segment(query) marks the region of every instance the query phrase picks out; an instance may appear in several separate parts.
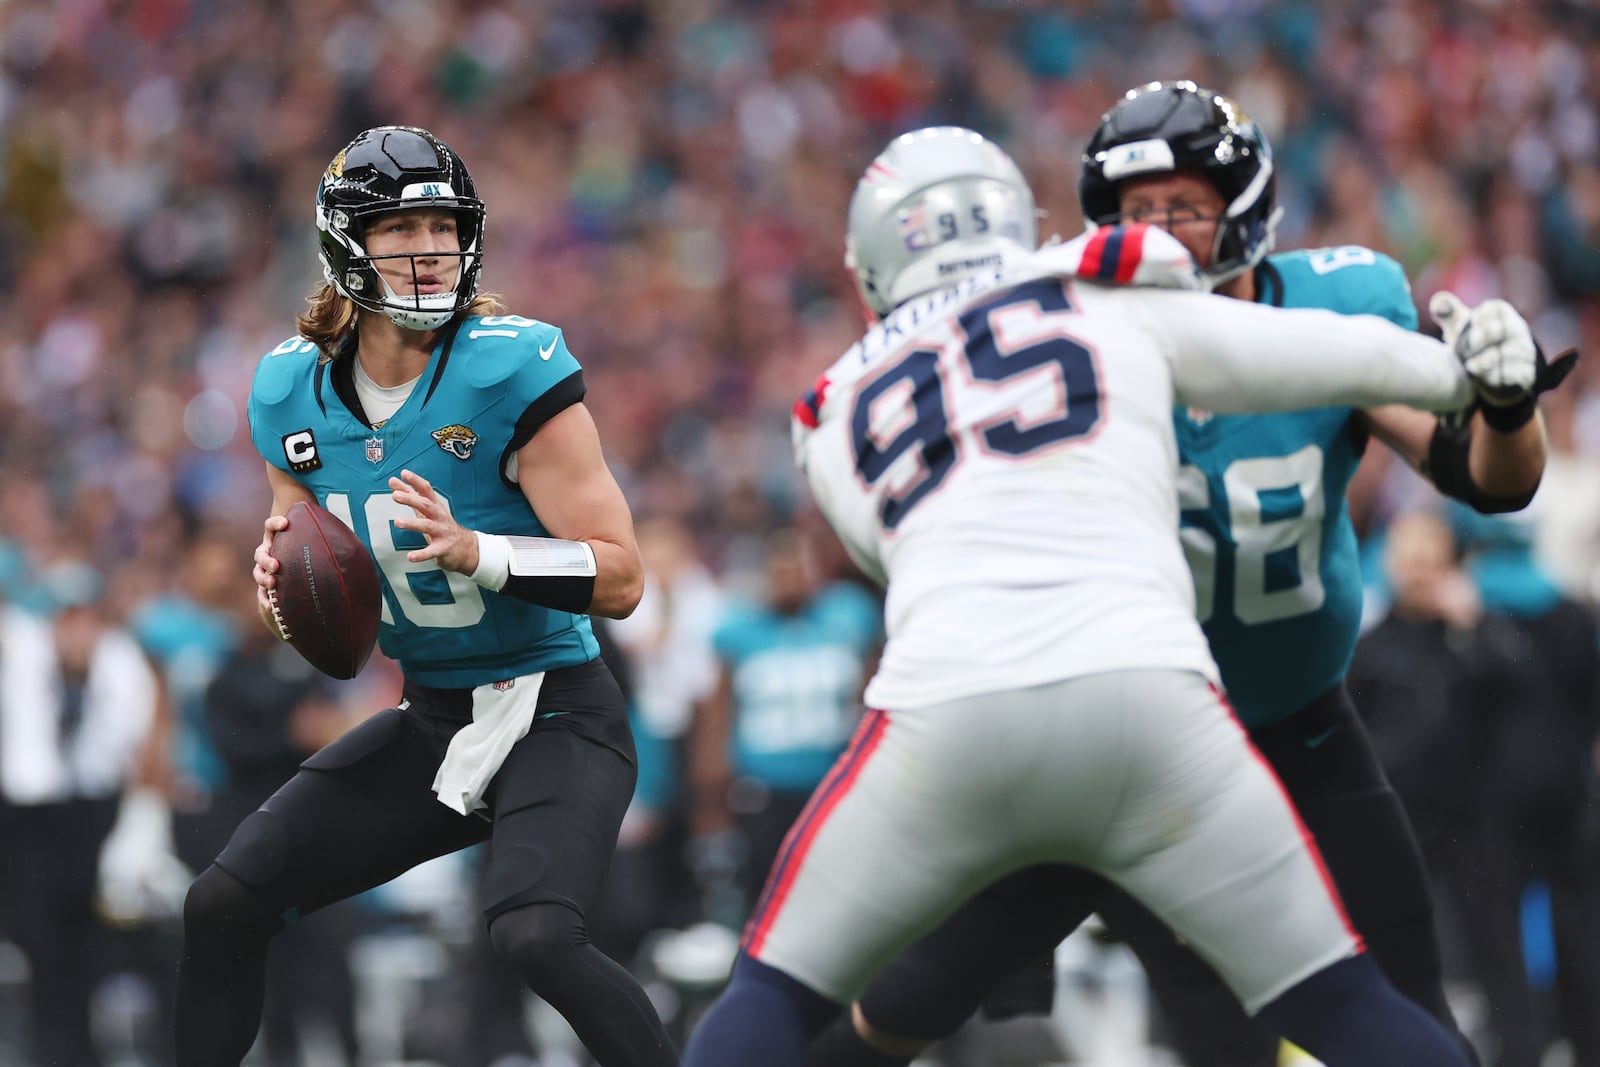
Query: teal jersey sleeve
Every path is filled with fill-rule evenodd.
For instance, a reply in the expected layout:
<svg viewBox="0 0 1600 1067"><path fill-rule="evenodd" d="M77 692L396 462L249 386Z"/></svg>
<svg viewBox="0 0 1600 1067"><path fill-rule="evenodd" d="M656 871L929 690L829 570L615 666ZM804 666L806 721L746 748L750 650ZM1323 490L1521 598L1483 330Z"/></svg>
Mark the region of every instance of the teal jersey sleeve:
<svg viewBox="0 0 1600 1067"><path fill-rule="evenodd" d="M1261 726L1294 713L1342 680L1359 632L1363 591L1356 539L1344 495L1359 462L1365 435L1351 408L1333 407L1278 414L1220 416L1188 408L1174 413L1180 456L1181 535L1195 581L1197 610L1232 703L1247 726ZM1273 254L1257 273L1260 300L1280 306L1378 315L1409 329L1418 323L1414 303L1402 270L1392 258L1362 247L1344 247Z"/></svg>
<svg viewBox="0 0 1600 1067"><path fill-rule="evenodd" d="M405 559L408 551L423 546L421 536L393 525L408 509L395 503L387 482L405 468L423 475L450 502L452 513L464 527L491 533L532 536L548 535L507 468L512 455L552 418L584 397L583 374L555 326L518 316L469 317L439 343L405 404L380 426L370 426L355 411L348 366L322 362L311 343L291 338L262 359L248 401L252 440L264 459L300 480L323 505L352 527L368 546L379 569L384 596L380 644L412 680L436 687L468 687L588 661L599 654L587 616L556 611L490 592L460 574Z"/></svg>
<svg viewBox="0 0 1600 1067"><path fill-rule="evenodd" d="M247 403L247 417L253 445L265 461L289 473L300 473L313 468L315 448L306 449L315 435L311 423L291 425L297 417L308 417L300 396L311 388L319 359L319 352L313 343L300 337L291 337L263 356L256 369Z"/></svg>
<svg viewBox="0 0 1600 1067"><path fill-rule="evenodd" d="M568 349L561 331L552 325L517 316L496 316L469 320L461 327L468 344L460 347L466 355L464 368L469 384L484 391L487 397L496 397L508 412L519 412L511 432L499 450L502 465L552 417L585 396L580 366Z"/></svg>

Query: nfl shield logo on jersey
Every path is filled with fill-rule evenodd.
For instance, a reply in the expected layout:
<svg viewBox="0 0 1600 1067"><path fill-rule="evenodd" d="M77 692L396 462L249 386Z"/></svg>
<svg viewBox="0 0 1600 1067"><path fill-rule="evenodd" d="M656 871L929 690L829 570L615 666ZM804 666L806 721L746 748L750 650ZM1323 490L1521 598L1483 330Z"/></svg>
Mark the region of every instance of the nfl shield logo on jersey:
<svg viewBox="0 0 1600 1067"><path fill-rule="evenodd" d="M515 684L515 678L511 679L496 681L492 683L492 688L496 691L503 692L512 689Z"/></svg>
<svg viewBox="0 0 1600 1067"><path fill-rule="evenodd" d="M1207 410L1192 406L1188 406L1186 410L1187 417L1191 423L1197 427L1202 426L1211 420L1213 413Z"/></svg>
<svg viewBox="0 0 1600 1067"><path fill-rule="evenodd" d="M373 436L367 438L365 442L365 456L368 461L375 464L381 462L384 456L384 441L382 437Z"/></svg>

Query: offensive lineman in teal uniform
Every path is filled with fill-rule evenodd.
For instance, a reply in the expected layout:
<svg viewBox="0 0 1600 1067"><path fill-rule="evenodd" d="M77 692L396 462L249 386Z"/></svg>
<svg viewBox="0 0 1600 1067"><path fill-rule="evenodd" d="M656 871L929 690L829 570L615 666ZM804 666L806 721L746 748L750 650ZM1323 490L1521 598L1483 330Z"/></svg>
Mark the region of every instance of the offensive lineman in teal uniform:
<svg viewBox="0 0 1600 1067"><path fill-rule="evenodd" d="M584 916L603 879L636 778L634 748L620 691L599 656L587 613L624 618L639 601L642 574L629 510L603 459L579 368L555 326L502 312L497 298L477 293L485 210L460 156L424 129L390 126L365 131L335 157L319 184L316 209L324 278L292 337L261 360L249 399L251 431L274 495L254 573L263 620L274 629L272 538L294 501L319 502L351 526L372 551L383 586L381 645L405 674L403 698L308 759L296 776L245 821L187 895L177 1017L179 1067L238 1065L257 1037L268 942L293 917L382 883L428 859L484 841L492 843L483 897L491 942L534 991L563 1014L596 1059L607 1067L669 1067L677 1057L650 1002L631 976L587 941Z"/></svg>
<svg viewBox="0 0 1600 1067"><path fill-rule="evenodd" d="M1459 1035L1444 996L1425 870L1404 811L1384 777L1342 682L1359 632L1362 581L1344 493L1370 435L1378 437L1433 480L1440 490L1486 512L1518 510L1532 497L1543 471L1545 436L1534 398L1508 407L1481 396L1479 410L1465 427L1410 410L1330 408L1283 414L1220 417L1196 409L1176 411L1183 540L1195 581L1197 610L1232 703L1313 833L1357 930L1394 985ZM1380 316L1412 329L1418 322L1405 275L1391 258L1356 246L1268 255L1277 219L1270 148L1258 129L1226 98L1185 81L1133 89L1103 117L1084 154L1080 192L1085 218L1097 223L1136 221L1162 225L1182 241L1221 294L1245 300ZM812 1043L809 1063L839 1067L905 1064L919 1048L954 1032L1000 981L1051 949L1092 911L1140 954L1178 1050L1191 1067L1270 1067L1277 1061L1278 1040L1250 1020L1210 969L1124 893L1074 868L1040 866L998 882L882 972L844 1020ZM1460 306L1434 307L1449 340L1459 328ZM1540 388L1552 388L1571 363L1541 368ZM1029 1006L1049 1012L1047 995Z"/></svg>

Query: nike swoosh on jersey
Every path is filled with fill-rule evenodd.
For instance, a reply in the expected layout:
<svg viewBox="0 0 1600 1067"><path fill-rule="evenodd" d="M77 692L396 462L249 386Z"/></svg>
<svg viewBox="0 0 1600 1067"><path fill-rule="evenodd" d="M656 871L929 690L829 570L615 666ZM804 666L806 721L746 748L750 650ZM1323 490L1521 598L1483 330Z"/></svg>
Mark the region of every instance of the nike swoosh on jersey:
<svg viewBox="0 0 1600 1067"><path fill-rule="evenodd" d="M557 342L553 340L548 347L540 346L539 353L541 360L548 361L551 357L555 349Z"/></svg>
<svg viewBox="0 0 1600 1067"><path fill-rule="evenodd" d="M1331 738L1338 731L1339 727L1336 725L1322 732L1305 739L1305 746L1308 748L1316 748Z"/></svg>

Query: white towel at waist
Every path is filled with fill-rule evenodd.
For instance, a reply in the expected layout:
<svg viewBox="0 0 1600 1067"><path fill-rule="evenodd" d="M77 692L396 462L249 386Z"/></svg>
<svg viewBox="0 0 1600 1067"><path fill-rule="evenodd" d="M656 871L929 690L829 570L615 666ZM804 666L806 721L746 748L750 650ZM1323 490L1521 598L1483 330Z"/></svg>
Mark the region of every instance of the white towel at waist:
<svg viewBox="0 0 1600 1067"><path fill-rule="evenodd" d="M482 796L513 746L528 733L535 718L539 693L544 676L543 672L475 687L472 697L473 721L460 729L451 740L432 787L440 803L464 815L486 807Z"/></svg>

